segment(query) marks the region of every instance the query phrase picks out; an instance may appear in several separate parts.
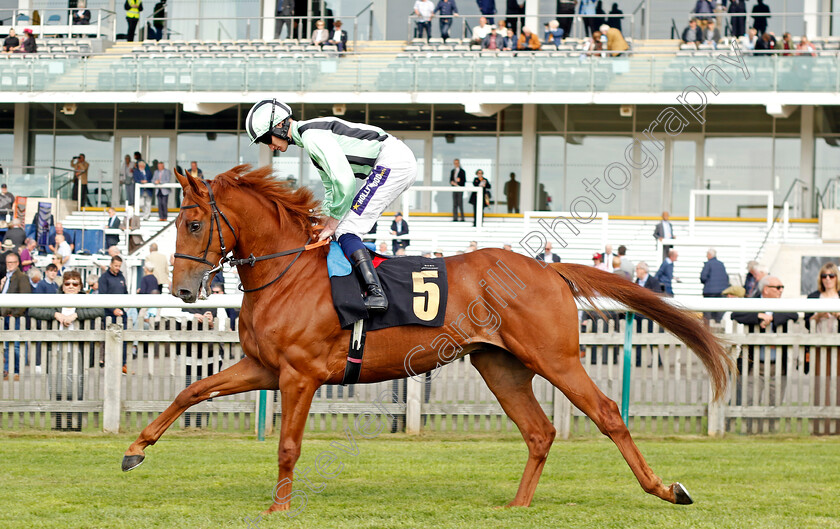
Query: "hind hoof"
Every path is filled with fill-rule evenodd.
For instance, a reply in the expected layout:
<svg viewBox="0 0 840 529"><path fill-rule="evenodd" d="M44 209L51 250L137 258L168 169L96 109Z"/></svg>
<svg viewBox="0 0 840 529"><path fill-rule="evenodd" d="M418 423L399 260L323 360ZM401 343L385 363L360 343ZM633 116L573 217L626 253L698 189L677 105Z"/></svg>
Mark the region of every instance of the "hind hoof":
<svg viewBox="0 0 840 529"><path fill-rule="evenodd" d="M687 505L694 503L688 492L683 485L677 482L672 485L672 489L674 493L674 504Z"/></svg>
<svg viewBox="0 0 840 529"><path fill-rule="evenodd" d="M144 460L145 456L143 455L125 455L122 461L122 471L127 472L136 468L142 464Z"/></svg>

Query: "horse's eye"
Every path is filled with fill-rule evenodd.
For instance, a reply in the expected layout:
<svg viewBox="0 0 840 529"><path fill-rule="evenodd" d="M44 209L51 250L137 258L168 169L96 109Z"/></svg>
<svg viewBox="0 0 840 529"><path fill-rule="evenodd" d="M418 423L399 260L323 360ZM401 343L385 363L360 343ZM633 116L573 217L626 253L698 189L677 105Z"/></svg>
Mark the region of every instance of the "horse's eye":
<svg viewBox="0 0 840 529"><path fill-rule="evenodd" d="M189 230L192 232L197 232L201 227L201 223L197 221L194 221L189 223Z"/></svg>

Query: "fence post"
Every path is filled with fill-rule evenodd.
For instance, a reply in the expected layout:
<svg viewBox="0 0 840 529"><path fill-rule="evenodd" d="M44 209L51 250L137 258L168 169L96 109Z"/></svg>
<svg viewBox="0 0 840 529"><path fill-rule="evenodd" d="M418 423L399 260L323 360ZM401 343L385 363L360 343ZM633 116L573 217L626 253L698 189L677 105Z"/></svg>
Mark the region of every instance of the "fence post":
<svg viewBox="0 0 840 529"><path fill-rule="evenodd" d="M570 436L572 410L571 403L565 395L559 390L555 386L553 396L553 424L556 430L556 438L564 439L568 439Z"/></svg>
<svg viewBox="0 0 840 529"><path fill-rule="evenodd" d="M622 387L621 414L624 424L629 427L629 408L631 385L631 379L632 367L635 363L633 358L632 349L632 342L634 323L634 312L627 312L625 320L624 357L623 364Z"/></svg>
<svg viewBox="0 0 840 529"><path fill-rule="evenodd" d="M713 396L713 392L710 381L709 399L708 408L708 435L711 437L718 437L722 438L725 434L725 428L726 410L725 397L719 401L714 401Z"/></svg>
<svg viewBox="0 0 840 529"><path fill-rule="evenodd" d="M121 413L121 370L122 366L121 355L123 345L122 326L114 323L106 324L105 341L104 391L103 414L103 430L108 433L119 433Z"/></svg>
<svg viewBox="0 0 840 529"><path fill-rule="evenodd" d="M421 413L423 383L422 378L419 380L415 377L408 377L406 387L406 433L411 434L419 434L421 426Z"/></svg>

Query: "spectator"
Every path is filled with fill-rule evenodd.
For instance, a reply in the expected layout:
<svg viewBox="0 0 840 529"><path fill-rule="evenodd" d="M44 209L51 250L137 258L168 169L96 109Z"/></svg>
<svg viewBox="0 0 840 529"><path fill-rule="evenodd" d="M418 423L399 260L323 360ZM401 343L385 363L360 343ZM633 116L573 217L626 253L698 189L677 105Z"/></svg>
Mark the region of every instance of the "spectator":
<svg viewBox="0 0 840 529"><path fill-rule="evenodd" d="M466 182L466 177L464 169L460 165L460 160L456 157L453 161L453 167L450 172L450 186L457 187L464 187ZM463 198L463 193L459 191L460 192L453 192L453 221L464 221ZM460 210L460 220L458 213Z"/></svg>
<svg viewBox="0 0 840 529"><path fill-rule="evenodd" d="M312 34L311 38L311 42L313 45L320 46L324 44L329 38L329 31L325 27L325 22L322 20L318 20L315 25L315 29Z"/></svg>
<svg viewBox="0 0 840 529"><path fill-rule="evenodd" d="M48 250L54 254L57 247L56 242L56 237L61 234L69 245L72 253L74 251L75 247L71 233L65 231L62 223L58 223L55 225L55 229L53 233L51 233L48 239Z"/></svg>
<svg viewBox="0 0 840 529"><path fill-rule="evenodd" d="M149 253L145 261L153 265L154 276L156 277L158 284L158 289L160 292L164 292L164 287L169 287L169 260L167 256L159 251L157 243L152 242L149 246Z"/></svg>
<svg viewBox="0 0 840 529"><path fill-rule="evenodd" d="M5 239L9 239L15 244L16 250L19 250L24 244L26 240L26 233L22 226L21 218L16 218L12 220L11 227L6 231Z"/></svg>
<svg viewBox="0 0 840 529"><path fill-rule="evenodd" d="M86 9L86 0L79 0L77 8L72 11L72 25L89 25L91 18L91 14L90 10Z"/></svg>
<svg viewBox="0 0 840 529"><path fill-rule="evenodd" d="M31 287L28 276L19 269L20 259L16 253L6 253L5 258L5 275L0 281L0 290L1 294L31 293ZM0 315L5 316L5 329L18 331L22 329L21 320L27 308L11 308L5 307L0 310ZM19 381L20 366L20 342L16 341L13 346L14 352L14 379ZM8 380L9 370L9 345L7 341L4 346L4 380ZM28 363L28 357L24 361Z"/></svg>
<svg viewBox="0 0 840 529"><path fill-rule="evenodd" d="M27 237L23 246L20 250L21 266L22 271L27 272L34 266L36 248L37 244L35 240Z"/></svg>
<svg viewBox="0 0 840 529"><path fill-rule="evenodd" d="M606 35L607 41L606 49L610 52L612 56L620 56L629 49L629 46L622 34L618 29L610 27L606 25L601 25L599 29L602 35Z"/></svg>
<svg viewBox="0 0 840 529"><path fill-rule="evenodd" d="M758 261L752 260L747 263L747 274L745 280L744 287L746 292L748 293L754 289L757 282L753 273L754 268L759 264Z"/></svg>
<svg viewBox="0 0 840 529"><path fill-rule="evenodd" d="M596 15L597 0L580 0L578 11L579 15L583 15L583 22L585 29L585 34L594 37L594 34L597 30L600 24Z"/></svg>
<svg viewBox="0 0 840 529"><path fill-rule="evenodd" d="M731 30L732 36L739 38L745 36L746 24L746 9L745 0L730 0L728 12L730 16Z"/></svg>
<svg viewBox="0 0 840 529"><path fill-rule="evenodd" d="M696 46L703 41L702 30L698 26L698 22L696 18L692 18L689 22L689 25L683 30L681 38L683 44L692 44Z"/></svg>
<svg viewBox="0 0 840 529"><path fill-rule="evenodd" d="M614 2L609 13L611 16L606 19L606 23L611 27L618 29L620 31L622 31L622 21L624 13L619 8L618 4Z"/></svg>
<svg viewBox="0 0 840 529"><path fill-rule="evenodd" d="M144 160L139 160L134 171L134 180L135 184L148 184L151 180L152 176ZM151 215L152 198L153 192L151 188L140 188L140 202L141 202L144 215L144 220L148 220Z"/></svg>
<svg viewBox="0 0 840 529"><path fill-rule="evenodd" d="M716 23L714 19L709 19L707 23L706 28L702 30L702 44L709 45L716 49L718 43L721 39L721 35L719 30L716 26Z"/></svg>
<svg viewBox="0 0 840 529"><path fill-rule="evenodd" d="M757 4L752 9L753 26L756 30L759 36L763 35L766 31L767 27L767 19L770 18L770 7L764 4L764 0L757 0Z"/></svg>
<svg viewBox="0 0 840 529"><path fill-rule="evenodd" d="M424 31L426 34L426 39L431 38L431 20L434 15L435 7L431 0L416 0L414 4L414 14L416 18L415 38L423 38Z"/></svg>
<svg viewBox="0 0 840 529"><path fill-rule="evenodd" d="M29 278L30 285L32 293L37 293L37 289L39 284L43 281L43 276L39 268L31 267L26 273Z"/></svg>
<svg viewBox="0 0 840 529"><path fill-rule="evenodd" d="M574 19L575 9L578 0L557 0L556 9L558 16L559 27L563 30L565 36L570 36Z"/></svg>
<svg viewBox="0 0 840 529"><path fill-rule="evenodd" d="M166 20L166 11L165 13L166 4L165 0L161 0L154 5L151 27L149 38L159 41L163 38L164 29Z"/></svg>
<svg viewBox="0 0 840 529"><path fill-rule="evenodd" d="M476 177L473 181L473 187L480 187L484 188L482 210L490 204L491 196L490 189L491 191L491 185L489 181L485 179L483 170L479 169L476 172ZM468 203L473 205L474 214L473 221L473 225L477 226L477 192L472 192Z"/></svg>
<svg viewBox="0 0 840 529"><path fill-rule="evenodd" d="M559 27L559 23L555 20L550 20L545 27L545 34L544 39L546 44L552 44L558 47L562 42L564 35L563 30Z"/></svg>
<svg viewBox="0 0 840 529"><path fill-rule="evenodd" d="M791 34L788 32L783 33L783 37L781 45L781 49L786 51L786 53L782 53L783 56L791 56L795 54L790 52L796 49L796 45L792 40Z"/></svg>
<svg viewBox="0 0 840 529"><path fill-rule="evenodd" d="M754 55L765 55L769 53L776 48L776 40L774 35L770 32L766 32L761 35L761 37L756 41L754 51Z"/></svg>
<svg viewBox="0 0 840 529"><path fill-rule="evenodd" d="M722 296L726 298L744 298L746 293L745 289L741 286L737 285L734 285L727 288L722 292Z"/></svg>
<svg viewBox="0 0 840 529"><path fill-rule="evenodd" d="M434 258L442 258L444 257L444 253L442 249L440 248L439 248L435 250L433 254Z"/></svg>
<svg viewBox="0 0 840 529"><path fill-rule="evenodd" d="M88 206L92 205L89 200L88 191L88 179L89 163L87 162L84 154L80 154L79 156L72 159L70 164L74 171L72 194L72 200L80 200L80 206Z"/></svg>
<svg viewBox="0 0 840 529"><path fill-rule="evenodd" d="M190 161L190 168L187 173L192 177L200 180L204 179L203 171L198 167L196 161ZM336 24L340 24L340 21L336 23ZM345 36L346 38L346 33Z"/></svg>
<svg viewBox="0 0 840 529"><path fill-rule="evenodd" d="M68 265L72 254L72 252L69 245L66 241L64 235L58 233L55 240L56 244L55 254L61 258L61 265Z"/></svg>
<svg viewBox="0 0 840 529"><path fill-rule="evenodd" d="M482 43L482 49L493 51L500 51L503 47L503 37L497 33L497 27L491 27L490 33L484 39Z"/></svg>
<svg viewBox="0 0 840 529"><path fill-rule="evenodd" d="M107 229L118 230L121 223L121 219L116 215L116 211L113 207L109 207L107 211L108 217ZM119 236L115 234L107 234L105 237L105 247L115 246L119 244Z"/></svg>
<svg viewBox="0 0 840 529"><path fill-rule="evenodd" d="M100 276L99 283L99 294L128 294L126 280L121 270L123 259L118 255L111 257L110 265L106 271ZM121 317L123 329L128 328L128 319L124 310L120 308L107 308L104 313L105 317L114 320ZM123 373L127 373L127 341L124 342L122 361L123 367Z"/></svg>
<svg viewBox="0 0 840 529"><path fill-rule="evenodd" d="M404 235L409 233L409 228L407 224L403 219L401 212L397 212L395 218L390 227L390 234L396 237ZM392 240L392 249L394 254L396 255L398 249L407 247L410 243L409 239L396 238Z"/></svg>
<svg viewBox="0 0 840 529"><path fill-rule="evenodd" d="M166 187L160 187L157 191L159 220L164 221L168 220L168 198L170 193L170 189ZM169 184L172 178L171 173L168 169L165 169L164 161L158 161L157 168L153 176L153 183L156 185Z"/></svg>
<svg viewBox="0 0 840 529"><path fill-rule="evenodd" d="M219 324L218 328L222 331L226 330L226 319L229 323L229 328L234 331L236 327L236 321L239 315L240 310L232 308L218 308L217 311L216 318ZM225 294L224 283L214 284L211 289L212 294L216 294L221 295Z"/></svg>
<svg viewBox="0 0 840 529"><path fill-rule="evenodd" d="M126 199L129 205L133 205L135 200L134 193L134 177L133 179L134 164L131 159L130 155L126 154L120 169L120 173L122 181L125 187Z"/></svg>
<svg viewBox="0 0 840 529"><path fill-rule="evenodd" d="M36 39L31 28L24 28L24 40L21 44L20 47L13 51L16 53L37 53L37 44Z"/></svg>
<svg viewBox="0 0 840 529"><path fill-rule="evenodd" d="M56 294L59 290L59 286L57 280L59 269L57 265L53 263L51 263L46 266L43 279L38 283L36 289L32 292L40 294Z"/></svg>
<svg viewBox="0 0 840 529"><path fill-rule="evenodd" d="M2 253L0 253L0 277L5 276L6 273L5 262L6 255L13 254L17 255L16 249L14 244L10 239L6 239L0 247L2 249Z"/></svg>
<svg viewBox="0 0 840 529"><path fill-rule="evenodd" d="M723 297L722 292L729 287L729 279L724 264L716 258L716 249L710 248L706 253L707 260L700 274L700 279L703 284L703 298L718 298ZM717 322L720 322L724 312L708 312L704 314L704 319L708 322L713 319Z"/></svg>
<svg viewBox="0 0 840 529"><path fill-rule="evenodd" d="M535 258L536 260L551 263L560 263L561 259L559 255L552 253L552 244L549 240L545 244L544 251L536 255Z"/></svg>
<svg viewBox="0 0 840 529"><path fill-rule="evenodd" d="M696 19L704 22L712 18L710 15L714 13L714 5L712 1L708 0L697 0L694 8L692 12L693 13L698 15Z"/></svg>
<svg viewBox="0 0 840 529"><path fill-rule="evenodd" d="M755 50L759 40L756 29L754 28L750 28L747 35L741 37L741 46L747 51L751 51Z"/></svg>
<svg viewBox="0 0 840 529"><path fill-rule="evenodd" d="M635 266L636 278L635 283L647 289L657 293L662 293L662 286L657 279L649 274L649 266L645 261L641 261Z"/></svg>
<svg viewBox="0 0 840 529"><path fill-rule="evenodd" d="M523 26L519 36L517 48L519 50L536 51L541 48L541 44L537 36L527 26Z"/></svg>
<svg viewBox="0 0 840 529"><path fill-rule="evenodd" d="M518 27L523 23L525 12L525 0L507 0L507 8L506 12L507 18L499 22L500 26L499 28L500 34L505 35L508 28L511 28L515 32Z"/></svg>
<svg viewBox="0 0 840 529"><path fill-rule="evenodd" d="M133 43L137 24L140 17L140 13L143 9L142 0L126 0L124 6L126 13L127 29L126 40Z"/></svg>
<svg viewBox="0 0 840 529"><path fill-rule="evenodd" d="M484 17L486 17L488 24L494 24L494 19L493 15L497 13L496 12L495 0L476 0L479 10Z"/></svg>
<svg viewBox="0 0 840 529"><path fill-rule="evenodd" d="M506 197L507 209L507 213L519 213L519 199L520 183L516 180L515 173L511 172L509 181L505 183L503 191Z"/></svg>
<svg viewBox="0 0 840 529"><path fill-rule="evenodd" d="M0 184L0 216L13 217L14 213L14 206L15 196L8 191L7 184ZM0 220L6 220L4 217Z"/></svg>
<svg viewBox="0 0 840 529"><path fill-rule="evenodd" d="M625 245L620 245L618 249L618 256L621 261L620 269L627 274L628 278L632 280L634 275L634 267L633 263L626 255L627 249Z"/></svg>
<svg viewBox="0 0 840 529"><path fill-rule="evenodd" d="M3 52L7 53L11 53L20 46L20 41L16 34L14 28L10 28L8 36L5 39L3 43Z"/></svg>
<svg viewBox="0 0 840 529"><path fill-rule="evenodd" d="M747 298L753 298L760 297L762 289L758 288L758 283L769 274L768 266L757 264L752 270L752 274L754 278L754 282L750 289L745 286Z"/></svg>
<svg viewBox="0 0 840 529"><path fill-rule="evenodd" d="M440 13L440 19L439 21L441 37L445 40L450 38L450 30L452 23L452 16L459 16L458 10L454 0L440 0L434 10L434 13Z"/></svg>
<svg viewBox="0 0 840 529"><path fill-rule="evenodd" d="M774 406L783 403L786 384L787 358L787 346L780 346L781 352L779 356L779 347L772 345L747 346L747 354L743 356L738 366L738 380L742 376L747 375L746 396L741 393L742 381L736 380L735 406L753 405ZM798 313L768 312L733 312L731 316L733 321L746 325L749 333L783 332L787 324L798 320ZM784 286L779 278L768 275L758 282L759 297L770 299L781 298ZM781 383L779 390L780 400L776 400L776 378L769 376L777 370L776 360L780 361ZM754 392L753 383L758 384L762 391ZM749 432L752 428L752 421L748 419L746 423ZM753 400L754 393L758 393L758 403ZM757 347L759 354L757 359L754 351ZM756 368L758 372L758 377L754 376ZM769 381L764 379L770 377Z"/></svg>
<svg viewBox="0 0 840 529"><path fill-rule="evenodd" d="M506 30L506 35L503 39L503 44L502 51L510 51L515 50L518 44L518 40L513 29L508 27Z"/></svg>
<svg viewBox="0 0 840 529"><path fill-rule="evenodd" d="M57 270L57 278L61 278L67 269L62 263L62 257L55 254L51 256L51 264L55 265ZM61 283L61 279L57 279L59 287Z"/></svg>
<svg viewBox="0 0 840 529"><path fill-rule="evenodd" d="M674 280L674 264L678 257L678 251L671 249L668 255L661 265L655 276L664 289L665 293L670 296L674 295L672 284Z"/></svg>
<svg viewBox="0 0 840 529"><path fill-rule="evenodd" d="M334 27L331 34L327 44L334 45L336 46L339 52L346 52L347 32L342 29L342 22L339 20L334 22Z"/></svg>
<svg viewBox="0 0 840 529"><path fill-rule="evenodd" d="M154 265L148 261L145 261L143 268L143 272L144 274L140 282L140 286L137 290L137 294L150 294L154 292L160 293L158 286L158 281L154 274Z"/></svg>
<svg viewBox="0 0 840 529"><path fill-rule="evenodd" d="M293 38L292 32L294 23L292 18L294 14L295 0L277 0L276 7L276 13L277 17L276 21L274 38L279 39L284 25L287 29L287 34L286 38Z"/></svg>
<svg viewBox="0 0 840 529"><path fill-rule="evenodd" d="M129 207L126 208L126 217L121 224L120 228L129 233L128 238L128 249L129 253L133 253L137 248L143 244L143 238L139 231L141 224L141 220L139 216L135 214L133 208ZM117 250L117 256L119 253Z"/></svg>
<svg viewBox="0 0 840 529"><path fill-rule="evenodd" d="M828 379L827 374L836 377L840 377L840 367L836 359L831 362L831 349L827 347L814 347L808 352L809 358L809 365L813 365L815 369L814 378L815 385L813 406L836 406L838 401L831 398L831 384L826 383ZM840 295L838 276L839 272L836 263L829 262L821 267L817 281L818 289L808 295L808 299L838 299ZM805 324L811 333L828 334L838 334L840 312L824 313L805 313ZM838 421L812 419L811 431L816 434L829 433L834 422L834 432L840 431ZM840 399L840 394L836 394L834 399Z"/></svg>
<svg viewBox="0 0 840 529"><path fill-rule="evenodd" d="M800 42L796 49L797 51L797 55L806 55L810 54L810 56L815 57L817 56L815 46L808 40L807 36L802 35Z"/></svg>
<svg viewBox="0 0 840 529"><path fill-rule="evenodd" d="M387 242L381 242L379 245L378 249L378 253L383 256L387 256L388 254Z"/></svg>
<svg viewBox="0 0 840 529"><path fill-rule="evenodd" d="M606 271L610 271L610 269L604 262L604 254L595 252L592 257L593 263L593 267L600 270Z"/></svg>
<svg viewBox="0 0 840 529"><path fill-rule="evenodd" d="M620 256L614 256L612 259L612 273L619 275L624 278L632 281L631 275L625 271L621 269L622 262Z"/></svg>
<svg viewBox="0 0 840 529"><path fill-rule="evenodd" d="M653 238L660 242L664 241L666 239L677 239L674 235L674 227L669 219L670 217L667 211L662 211L662 219L653 231ZM662 244L662 259L664 260L668 257L668 253L672 247L670 244Z"/></svg>
<svg viewBox="0 0 840 529"><path fill-rule="evenodd" d="M99 292L98 282L100 277L94 274L89 274L87 277L87 290L86 288L88 294L98 294Z"/></svg>
<svg viewBox="0 0 840 529"><path fill-rule="evenodd" d="M490 34L491 27L488 25L486 17L480 17L478 25L472 29L472 44L477 45L481 45L485 37Z"/></svg>

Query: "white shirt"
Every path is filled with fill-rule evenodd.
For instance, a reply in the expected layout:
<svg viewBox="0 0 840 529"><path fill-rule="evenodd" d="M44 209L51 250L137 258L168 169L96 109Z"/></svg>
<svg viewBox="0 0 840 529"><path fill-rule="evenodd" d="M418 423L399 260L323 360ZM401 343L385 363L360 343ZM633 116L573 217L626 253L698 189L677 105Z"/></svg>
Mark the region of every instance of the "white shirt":
<svg viewBox="0 0 840 529"><path fill-rule="evenodd" d="M490 34L491 30L491 26L488 24L483 27L477 25L473 29L473 39L478 39L483 40L486 36Z"/></svg>
<svg viewBox="0 0 840 529"><path fill-rule="evenodd" d="M663 227L663 238L665 239L669 239L673 238L673 236L670 222L666 221L662 221Z"/></svg>
<svg viewBox="0 0 840 529"><path fill-rule="evenodd" d="M72 251L69 244L64 240L56 249L56 254L60 255L63 258L71 255Z"/></svg>
<svg viewBox="0 0 840 529"><path fill-rule="evenodd" d="M430 21L434 12L435 7L433 1L423 1L417 0L414 5L414 8L419 14L421 21L426 22Z"/></svg>
<svg viewBox="0 0 840 529"><path fill-rule="evenodd" d="M60 312L64 315L71 315L76 313L76 307L63 307ZM79 320L76 320L68 326L61 325L59 330L76 330L76 322Z"/></svg>

